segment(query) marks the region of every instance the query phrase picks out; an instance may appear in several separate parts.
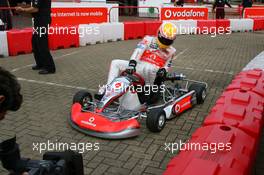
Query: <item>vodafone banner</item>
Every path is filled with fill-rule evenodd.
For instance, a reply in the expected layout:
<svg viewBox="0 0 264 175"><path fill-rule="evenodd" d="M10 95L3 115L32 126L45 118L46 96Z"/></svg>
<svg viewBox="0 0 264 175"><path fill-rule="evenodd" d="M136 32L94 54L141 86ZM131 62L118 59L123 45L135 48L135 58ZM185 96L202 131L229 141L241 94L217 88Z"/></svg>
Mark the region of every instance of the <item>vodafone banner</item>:
<svg viewBox="0 0 264 175"><path fill-rule="evenodd" d="M163 7L165 8L161 8L161 20L179 20L184 19L203 20L207 20L208 18L208 8L202 8L198 7L200 8L192 7Z"/></svg>
<svg viewBox="0 0 264 175"><path fill-rule="evenodd" d="M52 25L59 25L57 26L66 25L76 25L81 24L98 23L107 22L108 18L108 10L107 8L99 7L94 7L88 8L90 7L78 8L72 8L64 7L62 8L52 8L51 13L52 21Z"/></svg>
<svg viewBox="0 0 264 175"><path fill-rule="evenodd" d="M264 18L264 6L260 7L255 7L249 8L245 8L244 13L244 18Z"/></svg>

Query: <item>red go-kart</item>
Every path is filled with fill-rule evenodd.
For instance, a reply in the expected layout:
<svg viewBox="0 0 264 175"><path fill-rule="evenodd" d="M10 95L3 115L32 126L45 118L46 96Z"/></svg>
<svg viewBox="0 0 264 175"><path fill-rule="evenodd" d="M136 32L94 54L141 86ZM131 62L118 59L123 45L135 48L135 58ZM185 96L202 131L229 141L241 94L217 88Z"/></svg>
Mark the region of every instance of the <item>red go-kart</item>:
<svg viewBox="0 0 264 175"><path fill-rule="evenodd" d="M110 84L106 86L104 95L99 99L94 99L90 93L84 90L77 92L73 99L73 103L69 120L70 125L79 131L88 135L108 139L121 139L134 137L140 134L140 124L138 119L146 118L146 125L149 130L153 132L160 132L165 126L167 120L172 118L191 108L196 104L200 104L204 102L206 95L207 83L186 79L183 74L174 73L166 75L161 84L157 87L155 93L151 86L147 87L146 86L143 78L135 72L131 73L123 72L120 76L114 79Z"/></svg>

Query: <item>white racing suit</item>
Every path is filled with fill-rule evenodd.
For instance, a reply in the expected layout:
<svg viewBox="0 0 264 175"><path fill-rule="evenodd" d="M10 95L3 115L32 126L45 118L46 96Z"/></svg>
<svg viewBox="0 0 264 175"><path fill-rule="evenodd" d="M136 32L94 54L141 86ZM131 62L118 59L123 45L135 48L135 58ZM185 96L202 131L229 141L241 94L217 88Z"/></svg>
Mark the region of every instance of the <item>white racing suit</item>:
<svg viewBox="0 0 264 175"><path fill-rule="evenodd" d="M151 85L153 84L156 77L156 73L160 68L164 68L168 71L171 65L172 59L175 55L176 54L176 50L175 48L171 46L165 49L159 49L157 42L157 38L156 37L146 36L137 46L137 47L129 60L133 60L137 61L136 72L141 75L144 79L145 80L145 84L149 84ZM115 78L120 75L121 72L125 70L128 67L129 61L123 60L113 60L110 67L107 84L110 84L113 80Z"/></svg>

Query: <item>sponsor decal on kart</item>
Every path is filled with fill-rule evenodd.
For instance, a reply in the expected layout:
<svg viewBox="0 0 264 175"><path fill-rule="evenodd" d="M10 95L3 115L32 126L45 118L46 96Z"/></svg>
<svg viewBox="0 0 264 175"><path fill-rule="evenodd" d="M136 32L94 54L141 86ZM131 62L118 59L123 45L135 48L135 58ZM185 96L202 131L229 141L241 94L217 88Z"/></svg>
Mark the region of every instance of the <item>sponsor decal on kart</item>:
<svg viewBox="0 0 264 175"><path fill-rule="evenodd" d="M173 108L173 112L177 115L178 114L180 114L186 110L192 107L192 105L191 100L192 96L188 96L184 98L175 104Z"/></svg>
<svg viewBox="0 0 264 175"><path fill-rule="evenodd" d="M88 121L86 121L82 120L81 123L95 127L96 127L96 124L94 123L95 119L95 117L90 117Z"/></svg>

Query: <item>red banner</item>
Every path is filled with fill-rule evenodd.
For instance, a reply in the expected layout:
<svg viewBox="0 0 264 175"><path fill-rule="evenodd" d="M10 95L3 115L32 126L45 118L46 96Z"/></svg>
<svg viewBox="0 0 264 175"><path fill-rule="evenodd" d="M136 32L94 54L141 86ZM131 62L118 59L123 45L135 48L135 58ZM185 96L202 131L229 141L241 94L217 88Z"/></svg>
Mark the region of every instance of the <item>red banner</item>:
<svg viewBox="0 0 264 175"><path fill-rule="evenodd" d="M208 18L208 8L203 8L185 7L167 7L165 8L161 8L161 20L178 20L182 19L187 20L185 19L203 20L207 20Z"/></svg>
<svg viewBox="0 0 264 175"><path fill-rule="evenodd" d="M264 18L264 8L263 6L261 7L255 7L249 8L245 8L244 13L244 18Z"/></svg>
<svg viewBox="0 0 264 175"><path fill-rule="evenodd" d="M85 8L52 8L52 14L51 12L52 21L52 25L59 25L57 26L66 25L76 25L81 24L98 23L107 22L108 17L108 9L106 8L96 8L98 7L92 8L87 8L83 7Z"/></svg>

